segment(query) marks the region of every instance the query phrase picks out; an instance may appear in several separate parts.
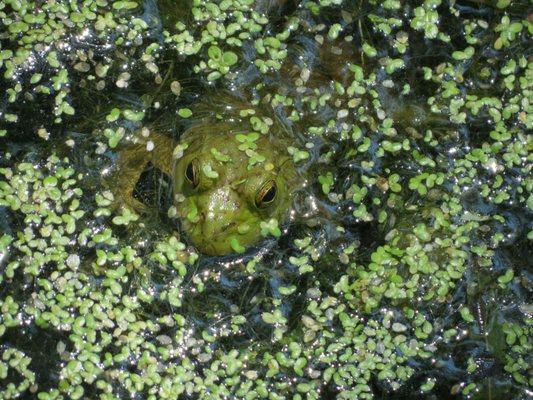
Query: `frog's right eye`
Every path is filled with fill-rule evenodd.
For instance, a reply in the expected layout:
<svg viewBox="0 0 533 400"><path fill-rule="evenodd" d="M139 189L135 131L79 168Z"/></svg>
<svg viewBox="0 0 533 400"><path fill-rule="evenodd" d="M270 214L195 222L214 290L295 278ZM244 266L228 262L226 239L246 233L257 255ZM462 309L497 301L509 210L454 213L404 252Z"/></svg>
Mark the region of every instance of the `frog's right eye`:
<svg viewBox="0 0 533 400"><path fill-rule="evenodd" d="M185 175L185 177L190 184L195 188L198 186L199 182L199 178L198 161L197 159L193 159L193 160L189 162L186 168Z"/></svg>
<svg viewBox="0 0 533 400"><path fill-rule="evenodd" d="M276 197L277 193L277 186L275 180L269 180L262 186L256 195L255 202L256 207L261 208L265 208L271 205L274 201Z"/></svg>

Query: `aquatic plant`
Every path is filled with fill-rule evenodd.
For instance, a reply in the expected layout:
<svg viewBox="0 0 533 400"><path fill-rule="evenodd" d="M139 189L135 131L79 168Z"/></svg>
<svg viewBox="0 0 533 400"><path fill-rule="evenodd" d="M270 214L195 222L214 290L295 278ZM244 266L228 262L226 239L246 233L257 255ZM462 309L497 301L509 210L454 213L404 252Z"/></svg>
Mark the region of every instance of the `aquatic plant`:
<svg viewBox="0 0 533 400"><path fill-rule="evenodd" d="M175 2L87 1L79 3L0 0L0 17L6 29L0 37L0 68L5 95L0 102L0 311L0 398L120 398L360 399L409 394L469 398L494 398L524 395L533 382L530 374L532 321L527 296L530 287L528 249L533 236L529 219L533 206L530 148L532 64L525 54L533 29L524 1L445 2L432 0L351 2L336 0L304 1L299 4L244 0L194 1L175 8ZM235 135L235 145L249 156L249 166L265 164L255 142L261 136L282 128L295 136L287 154L310 176L288 228L275 219L260 222L267 243L257 251L220 260L197 254L175 230L176 206L155 217L116 207L114 195L102 182L116 163L116 152L124 144L143 140L150 149L150 133L157 129L168 135L208 119L233 121L247 129ZM227 91L235 94L244 104L229 109ZM158 176L145 179L156 182L156 193L170 191ZM218 161L231 165L218 148L210 151ZM175 143L174 157L181 156L188 145ZM246 251L237 241L231 244L237 254ZM207 167L202 173L214 179L217 172ZM164 196L150 192L160 207Z"/></svg>

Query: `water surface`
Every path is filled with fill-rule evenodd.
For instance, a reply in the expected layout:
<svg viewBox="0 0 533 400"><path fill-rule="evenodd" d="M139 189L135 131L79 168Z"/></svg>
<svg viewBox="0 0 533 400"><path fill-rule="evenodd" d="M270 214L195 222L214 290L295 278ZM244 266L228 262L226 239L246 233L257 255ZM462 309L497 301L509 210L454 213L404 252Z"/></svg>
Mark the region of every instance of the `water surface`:
<svg viewBox="0 0 533 400"><path fill-rule="evenodd" d="M271 399L381 399L526 398L531 395L531 135L531 7L528 1L250 1L164 1L0 2L0 249L0 398ZM294 138L292 154L307 179L279 239L272 237L242 255L213 257L197 254L168 210L172 205L169 179L153 167L146 170L137 186L136 197L150 206L153 212L130 219L110 204L119 150L140 135L157 132L178 140L187 128L207 118L249 121L254 111L269 118Z"/></svg>

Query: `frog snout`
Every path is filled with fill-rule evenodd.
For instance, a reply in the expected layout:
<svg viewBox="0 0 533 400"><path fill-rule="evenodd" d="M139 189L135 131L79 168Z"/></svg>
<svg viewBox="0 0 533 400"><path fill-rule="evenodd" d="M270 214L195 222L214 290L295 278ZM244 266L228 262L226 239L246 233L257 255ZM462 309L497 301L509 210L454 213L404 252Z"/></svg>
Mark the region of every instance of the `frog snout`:
<svg viewBox="0 0 533 400"><path fill-rule="evenodd" d="M204 192L196 198L195 203L198 218L195 222L186 220L185 227L186 232L193 243L201 252L211 255L220 255L234 252L238 246L245 247L255 244L261 237L259 226L259 218L251 209L246 198L227 185Z"/></svg>
<svg viewBox="0 0 533 400"><path fill-rule="evenodd" d="M202 231L206 238L213 238L221 234L225 234L234 230L237 226L239 222L243 220L248 212L238 193L228 186L214 189L204 194L199 200L197 205L199 215L201 219Z"/></svg>

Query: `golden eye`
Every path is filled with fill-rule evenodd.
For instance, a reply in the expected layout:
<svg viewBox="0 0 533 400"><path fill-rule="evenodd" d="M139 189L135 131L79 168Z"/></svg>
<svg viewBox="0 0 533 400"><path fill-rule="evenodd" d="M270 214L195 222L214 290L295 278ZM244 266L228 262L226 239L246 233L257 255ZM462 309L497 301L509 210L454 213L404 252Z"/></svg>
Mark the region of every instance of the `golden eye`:
<svg viewBox="0 0 533 400"><path fill-rule="evenodd" d="M196 159L192 159L194 160L190 161L186 168L185 175L186 178L189 183L195 188L198 186L199 182L198 164L198 160Z"/></svg>
<svg viewBox="0 0 533 400"><path fill-rule="evenodd" d="M276 183L273 179L264 184L258 192L255 199L255 205L259 208L265 208L272 204L276 198L277 192L277 188Z"/></svg>

